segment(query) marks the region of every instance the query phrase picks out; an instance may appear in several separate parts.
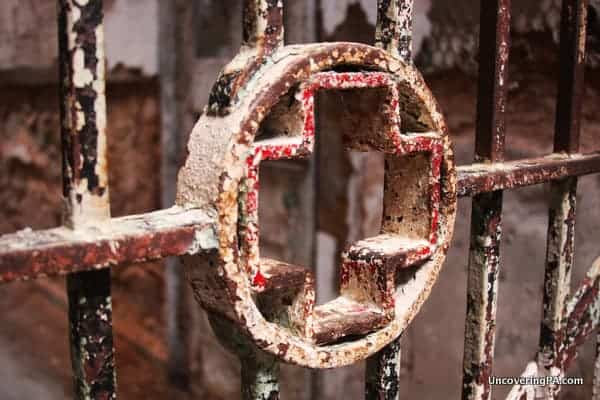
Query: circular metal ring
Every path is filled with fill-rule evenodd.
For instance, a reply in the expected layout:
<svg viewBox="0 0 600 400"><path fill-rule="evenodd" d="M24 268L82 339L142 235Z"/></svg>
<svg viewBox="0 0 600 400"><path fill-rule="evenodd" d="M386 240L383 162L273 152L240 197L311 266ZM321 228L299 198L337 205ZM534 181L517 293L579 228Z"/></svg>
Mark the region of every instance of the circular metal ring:
<svg viewBox="0 0 600 400"><path fill-rule="evenodd" d="M254 63L251 72L242 68L239 57L226 67L211 95L211 103L197 123L188 144L189 156L179 175L177 202L182 206L203 208L217 218L218 251L208 256L187 256L185 262L196 297L206 309L233 322L260 348L288 362L312 368L340 367L367 358L399 336L418 312L438 277L453 231L456 212L456 173L446 125L438 106L417 70L378 48L354 43L325 43L283 47L261 63ZM341 92L353 107L361 107L360 99L366 90L378 90L377 101L369 103L374 110L361 128L344 133L344 143L348 150L371 150L383 152L386 159L384 207L381 235L352 244L344 253L340 281L341 296L329 304L315 306L313 278L308 269L260 257L258 242L258 169L261 161L309 156L312 151L314 135L314 100L317 92Z"/></svg>

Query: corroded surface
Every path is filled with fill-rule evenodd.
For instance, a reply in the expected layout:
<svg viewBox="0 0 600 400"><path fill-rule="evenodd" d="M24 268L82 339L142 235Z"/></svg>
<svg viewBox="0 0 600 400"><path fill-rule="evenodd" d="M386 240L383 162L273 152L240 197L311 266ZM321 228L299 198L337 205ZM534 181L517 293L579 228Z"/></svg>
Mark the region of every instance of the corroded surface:
<svg viewBox="0 0 600 400"><path fill-rule="evenodd" d="M540 158L490 163L478 163L458 167L458 196L473 196L477 194L501 190L518 188L566 178L570 176L581 176L600 172L600 153L592 153L588 154L554 154Z"/></svg>
<svg viewBox="0 0 600 400"><path fill-rule="evenodd" d="M286 361L314 368L342 366L366 358L397 337L412 319L427 296L439 272L451 234L455 210L455 176L445 125L434 101L416 70L376 48L350 43L332 43L284 47L272 54L258 71L253 73L243 91L238 91L229 113L218 115L208 110L197 123L188 146L190 155L179 176L178 204L218 213L219 251L209 258L187 257L185 261L196 294L203 306L236 322L260 348ZM314 97L317 91L333 90L357 91L382 87L386 104L380 111L387 121L384 129L350 130L344 142L349 150L374 150L384 152L388 159L387 197L382 228L385 234L407 240L387 241L373 238L362 251L355 251L356 261L350 256L347 270L360 271L366 267L392 271L404 265L413 267L398 275L383 273L381 283L388 282L387 287L367 284L371 277L342 280L342 297L336 301L349 307L348 313L335 313L335 303L314 308L314 289L309 281L302 292L301 302L288 308L289 324L267 324L264 313L253 300L255 293L265 292L271 276L263 271L258 251L259 223L256 211L258 202L258 169L261 161L310 156L314 135ZM411 180L411 172L415 174L415 191L401 191L401 176ZM301 116L303 123L286 123L279 128L277 121L295 121L297 117L285 118L281 113ZM356 340L331 343L350 334L357 335ZM403 202L412 202L420 207L397 207ZM387 324L376 316L385 309ZM403 247L406 255L398 258L392 255L395 248L401 255ZM359 72L336 72L335 67L354 70ZM416 163L400 161L411 157L421 159ZM399 290L394 290L393 279L398 279ZM278 114L278 118L266 118L272 112ZM282 98L290 107L280 107ZM301 131L290 129L300 125ZM368 299L380 299L374 304Z"/></svg>
<svg viewBox="0 0 600 400"><path fill-rule="evenodd" d="M110 219L88 226L72 229L63 227L40 231L34 231L27 229L0 237L0 284L20 280L113 266L125 263L138 262L170 256L206 251L216 247L217 242L212 219L203 212L196 210L187 210L177 207L152 213Z"/></svg>
<svg viewBox="0 0 600 400"><path fill-rule="evenodd" d="M104 49L102 0L87 1L83 6L72 0L59 0L59 42L61 57L62 100L61 104L62 126L64 190L66 205L65 217L67 225L75 226L91 222L99 218L109 217L109 199L106 154L106 114Z"/></svg>
<svg viewBox="0 0 600 400"><path fill-rule="evenodd" d="M401 351L400 347L401 343L401 337L391 343L378 353L367 359L366 374L366 387L365 400L398 400L400 397L400 379Z"/></svg>
<svg viewBox="0 0 600 400"><path fill-rule="evenodd" d="M63 154L63 186L65 205L64 215L65 225L75 229L110 217L107 163L105 73L104 38L102 0L92 0L81 3L71 0L58 0L58 10L61 95L61 134ZM76 399L102 398L107 399L116 399L116 378L112 330L112 317L110 275L110 270L100 270L93 272L79 272L66 277L69 302L69 316L71 355Z"/></svg>
<svg viewBox="0 0 600 400"><path fill-rule="evenodd" d="M500 190L475 196L472 203L471 236L469 252L467 291L467 307L465 325L465 340L463 364L463 383L462 398L466 400L491 399L491 387L488 379L491 374L494 354L496 327L496 317L500 263L500 247L502 232L502 205L503 195ZM507 93L511 8L511 0L496 0L481 7L480 56L475 147L475 162L502 162L504 158L505 136L505 114Z"/></svg>
<svg viewBox="0 0 600 400"><path fill-rule="evenodd" d="M551 376L560 378L565 376L565 372L577 358L579 348L589 337L594 337L600 323L600 259L597 259L587 273L585 278L578 288L562 306L557 330L550 332L553 336L551 347L541 345L537 359L528 364L522 376L535 377L544 377ZM541 398L547 399L556 398L560 389L559 385L536 386L516 385L512 389L506 400L536 399ZM597 396L597 388L595 387L593 396ZM552 364L548 365L549 360Z"/></svg>
<svg viewBox="0 0 600 400"><path fill-rule="evenodd" d="M377 10L376 45L405 61L410 62L412 53L412 24L413 4L413 0L377 0Z"/></svg>

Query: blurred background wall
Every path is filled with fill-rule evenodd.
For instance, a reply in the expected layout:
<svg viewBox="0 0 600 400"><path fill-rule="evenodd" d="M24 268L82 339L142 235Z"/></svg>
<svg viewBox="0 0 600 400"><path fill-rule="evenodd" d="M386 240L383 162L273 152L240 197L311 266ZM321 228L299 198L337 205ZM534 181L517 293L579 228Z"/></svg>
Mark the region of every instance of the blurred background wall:
<svg viewBox="0 0 600 400"><path fill-rule="evenodd" d="M173 176L184 156L186 137L202 108L219 70L236 52L240 42L241 0L211 1L105 0L105 23L108 66L108 128L112 211L115 216L148 211L169 205L175 182ZM45 228L60 224L61 194L57 70L56 5L52 0L2 0L0 10L0 234L28 227ZM167 264L146 264L121 267L113 271L114 322L120 397L127 399L193 398L212 399L238 399L238 362L217 344L202 312L191 299L176 259ZM318 159L297 163L272 164L261 171L261 198L262 250L267 254L315 268L320 302L335 295L337 257L346 242L370 235L379 228L383 166L378 154L347 154L338 149L339 136L325 132L318 138L322 150ZM63 279L49 279L0 287L0 399L63 399L71 396L66 309ZM547 219L547 190L541 186L506 193L495 375L519 375L536 350L539 331ZM442 273L432 295L404 337L401 391L406 398L456 398L460 395L465 307L470 201L461 199L454 242ZM459 164L472 162L475 113L478 2L474 0L415 0L415 57L447 117ZM552 143L557 71L558 0L514 1L514 44L511 59L507 146L509 159L550 153ZM286 32L288 43L345 40L373 43L376 0L298 0L286 2ZM340 370L311 372L291 366L284 368L284 399L362 399L362 364ZM600 177L585 177L580 183L574 284L578 282L599 252ZM600 118L594 109L600 100L598 73L593 67L596 52L595 19L590 25L590 65L584 102L583 152L599 149ZM590 392L593 350L589 345L570 373L584 377L588 385L564 389L565 398L581 398ZM322 110L323 124L335 117L335 107ZM498 399L506 388L497 388Z"/></svg>

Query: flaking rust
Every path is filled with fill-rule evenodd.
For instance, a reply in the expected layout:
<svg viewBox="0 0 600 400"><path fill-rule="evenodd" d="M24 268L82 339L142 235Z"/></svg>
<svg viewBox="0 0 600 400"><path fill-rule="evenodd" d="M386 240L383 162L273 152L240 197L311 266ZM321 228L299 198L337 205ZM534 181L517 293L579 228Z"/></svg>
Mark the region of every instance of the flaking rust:
<svg viewBox="0 0 600 400"><path fill-rule="evenodd" d="M376 45L382 48L403 60L411 60L412 40L412 25L413 1L399 0L377 0L378 16L376 31Z"/></svg>
<svg viewBox="0 0 600 400"><path fill-rule="evenodd" d="M596 333L600 322L600 257L593 264L582 283L563 306L560 322L560 326L557 331L552 332L552 346L541 347L537 359L528 363L522 376L526 377L565 376L565 372L577 358L579 347L591 336ZM512 388L506 400L532 400L540 398L555 398L559 394L560 386L551 385L547 386L536 386L517 385ZM598 395L595 377L594 382L594 396ZM548 367L548 360L552 361L552 365Z"/></svg>
<svg viewBox="0 0 600 400"><path fill-rule="evenodd" d="M61 102L63 154L64 195L66 202L65 223L70 226L77 226L110 216L106 150L106 117L104 47L102 1L90 1L81 6L77 1L59 0L59 39L61 51L62 102Z"/></svg>
<svg viewBox="0 0 600 400"><path fill-rule="evenodd" d="M64 220L66 226L75 229L91 225L110 218L110 212L107 168L105 68L102 0L89 0L82 2L71 0L58 0L58 9L61 93L61 132L63 156L63 185L65 205ZM112 311L110 297L110 271L96 264L96 270L71 274L66 279L68 296L71 355L75 395L79 399L116 399L116 378L112 330Z"/></svg>
<svg viewBox="0 0 600 400"><path fill-rule="evenodd" d="M240 63L243 52L224 71L238 70L243 79L225 89L219 84L213 89L214 99L229 92L226 108L210 104L196 125L188 144L189 156L179 175L177 204L185 208L197 208L218 216L216 226L218 249L208 257L186 257L185 262L197 299L211 313L229 321L260 350L284 361L314 368L333 368L365 359L396 339L411 321L427 297L442 265L452 232L456 208L456 176L446 127L435 101L416 70L383 50L350 42L278 47L265 54L260 66ZM262 161L308 157L312 153L315 133L314 99L318 92L341 92L354 102L361 102L361 90L380 90L382 102L375 111L364 113L365 125L361 130L344 129L344 144L348 150L384 152L387 162L382 235L356 243L348 249L341 279L342 295L328 304L315 306L314 279L307 268L261 258L259 252L260 229L258 216L259 168ZM291 281L282 288L283 276ZM262 51L256 45L251 51Z"/></svg>

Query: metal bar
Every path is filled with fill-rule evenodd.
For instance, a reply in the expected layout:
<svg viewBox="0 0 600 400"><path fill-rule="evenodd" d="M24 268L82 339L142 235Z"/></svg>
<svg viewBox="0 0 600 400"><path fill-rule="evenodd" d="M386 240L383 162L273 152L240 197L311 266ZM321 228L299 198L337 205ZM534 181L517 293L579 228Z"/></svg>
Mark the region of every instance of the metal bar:
<svg viewBox="0 0 600 400"><path fill-rule="evenodd" d="M267 55L283 45L284 39L283 10L283 0L245 0L243 11L243 43L247 46L264 50Z"/></svg>
<svg viewBox="0 0 600 400"><path fill-rule="evenodd" d="M551 202L550 206L544 283L543 314L540 332L538 362L542 373L548 375L561 375L564 371L559 352L564 339L565 307L569 294L574 254L577 177L570 177L550 184ZM554 147L554 152L576 153L579 149L581 106L583 92L587 10L587 0L564 0L562 6L560 50L560 75L558 86ZM561 386L552 386L547 391L548 398L556 398Z"/></svg>
<svg viewBox="0 0 600 400"><path fill-rule="evenodd" d="M546 374L555 375L560 373L558 356L558 352L562 339L560 335L562 327L566 301L569 293L574 252L574 245L577 178L568 178L563 180L551 183L551 195L549 215L543 298L543 314L540 332L538 359L539 364Z"/></svg>
<svg viewBox="0 0 600 400"><path fill-rule="evenodd" d="M66 225L73 229L110 217L106 148L106 131L105 69L102 0L92 0L82 3L72 0L58 0L59 55L60 63L62 140L63 152L63 183L66 208L64 216ZM69 302L70 345L76 398L116 398L116 379L112 327L112 311L109 269L71 274L67 278L67 290Z"/></svg>
<svg viewBox="0 0 600 400"><path fill-rule="evenodd" d="M583 96L584 84L586 33L588 0L563 0L561 20L560 53L560 75L558 87L557 107L554 148L556 152L568 152L573 153L578 151L579 144L581 113L581 104Z"/></svg>
<svg viewBox="0 0 600 400"><path fill-rule="evenodd" d="M99 222L94 225L75 229L60 228L38 231L25 230L17 233L0 236L0 283L92 269L96 265L107 266L144 261L186 254L198 250L209 250L214 221L202 210L186 210L176 206L166 210L145 214L116 218ZM470 196L491 191L517 188L561 179L568 176L578 176L600 172L600 152L584 155L553 155L541 158L491 164L475 164L459 167L458 192L460 196ZM153 242L157 247L148 247Z"/></svg>
<svg viewBox="0 0 600 400"><path fill-rule="evenodd" d="M0 284L18 280L33 279L37 277L71 273L128 263L145 261L186 254L192 254L216 248L216 240L214 222L201 210L186 210L179 207L174 207L170 209L146 214L116 218L73 229L63 227L40 231L26 230L0 237Z"/></svg>
<svg viewBox="0 0 600 400"><path fill-rule="evenodd" d="M242 372L241 380L242 386L242 400L279 400L279 363L274 357L262 352L258 351L241 358Z"/></svg>
<svg viewBox="0 0 600 400"><path fill-rule="evenodd" d="M413 0L377 0L377 21L375 42L377 46L398 57L407 63L412 63L412 26ZM367 360L365 375L365 400L399 400L399 395L401 360L401 336L393 341Z"/></svg>
<svg viewBox="0 0 600 400"><path fill-rule="evenodd" d="M480 194L473 199L471 230L471 241L469 257L467 305L467 311L465 331L465 350L463 364L463 399L491 399L491 390L488 379L491 373L495 338L498 279L500 260L499 250L502 230L501 225L502 192Z"/></svg>
<svg viewBox="0 0 600 400"><path fill-rule="evenodd" d="M538 360L530 362L522 376L531 377L545 377L549 373L560 374L568 369L576 359L579 347L596 331L600 323L600 299L599 295L600 285L600 257L593 264L582 283L569 300L565 302L560 331L556 333L555 344L556 354L552 355L556 361L551 371L541 362L538 354ZM560 387L551 385L542 386L528 385L514 385L506 400L519 399L528 399L555 398ZM596 399L598 395L598 385L597 381L599 362L597 357L595 365L595 372L592 398ZM598 340L597 347L597 352L600 347Z"/></svg>
<svg viewBox="0 0 600 400"><path fill-rule="evenodd" d="M508 63L510 47L510 34L511 4L510 0L481 1L480 30L479 69L477 112L475 147L475 160L496 162L504 160L505 128L505 113L507 93L508 69Z"/></svg>
<svg viewBox="0 0 600 400"><path fill-rule="evenodd" d="M592 400L600 400L600 333L597 333L596 338L595 354L594 370L592 390Z"/></svg>
<svg viewBox="0 0 600 400"><path fill-rule="evenodd" d="M400 396L399 394L401 362L401 336L387 346L381 351L367 360L366 369L366 400L398 400Z"/></svg>
<svg viewBox="0 0 600 400"><path fill-rule="evenodd" d="M194 25L185 20L185 15L194 15L193 5L202 6L197 2L159 1L159 44L161 51L159 56L161 103L161 198L163 207L170 207L175 201L177 176L183 147L181 133L187 130L184 126L185 102L189 96L190 88L186 65L190 64L184 54L195 52L194 45L187 38L186 31L193 30ZM188 326L191 320L188 300L190 295L187 283L184 276L184 269L179 259L174 256L164 259L165 273L165 310L167 346L168 350L167 370L170 383L186 392L190 385L190 330Z"/></svg>
<svg viewBox="0 0 600 400"><path fill-rule="evenodd" d="M381 48L407 62L412 62L412 30L413 0L377 0L376 46Z"/></svg>
<svg viewBox="0 0 600 400"><path fill-rule="evenodd" d="M284 42L283 7L283 0L245 0L243 10L243 44L247 46L258 50L258 57L253 66L247 69L251 71L258 66L257 62L262 62L262 56L270 54L282 46ZM242 387L242 400L256 400L279 399L279 392L278 374L279 368L278 364L274 359L265 364L252 357L248 358L240 357L241 363Z"/></svg>
<svg viewBox="0 0 600 400"><path fill-rule="evenodd" d="M571 365L576 358L578 349L598 327L600 322L600 259L597 259L590 270L588 271L584 280L577 290L570 298L565 307L565 313L561 337L562 341L558 356L559 362L559 368L564 371Z"/></svg>
<svg viewBox="0 0 600 400"><path fill-rule="evenodd" d="M488 378L491 374L495 340L498 279L500 264L499 250L502 230L501 222L502 200L503 196L501 190L477 195L473 199L468 274L467 313L465 327L465 345L463 365L463 399L491 399L491 389ZM483 162L502 162L504 157L505 129L505 112L507 89L511 4L510 0L481 1L480 30L480 56L475 149L475 160Z"/></svg>
<svg viewBox="0 0 600 400"><path fill-rule="evenodd" d="M458 174L457 193L462 197L500 190L512 189L539 184L555 180L560 180L572 176L581 176L600 172L600 152L586 154L553 154L545 157L504 162L492 163L479 163L457 167Z"/></svg>

